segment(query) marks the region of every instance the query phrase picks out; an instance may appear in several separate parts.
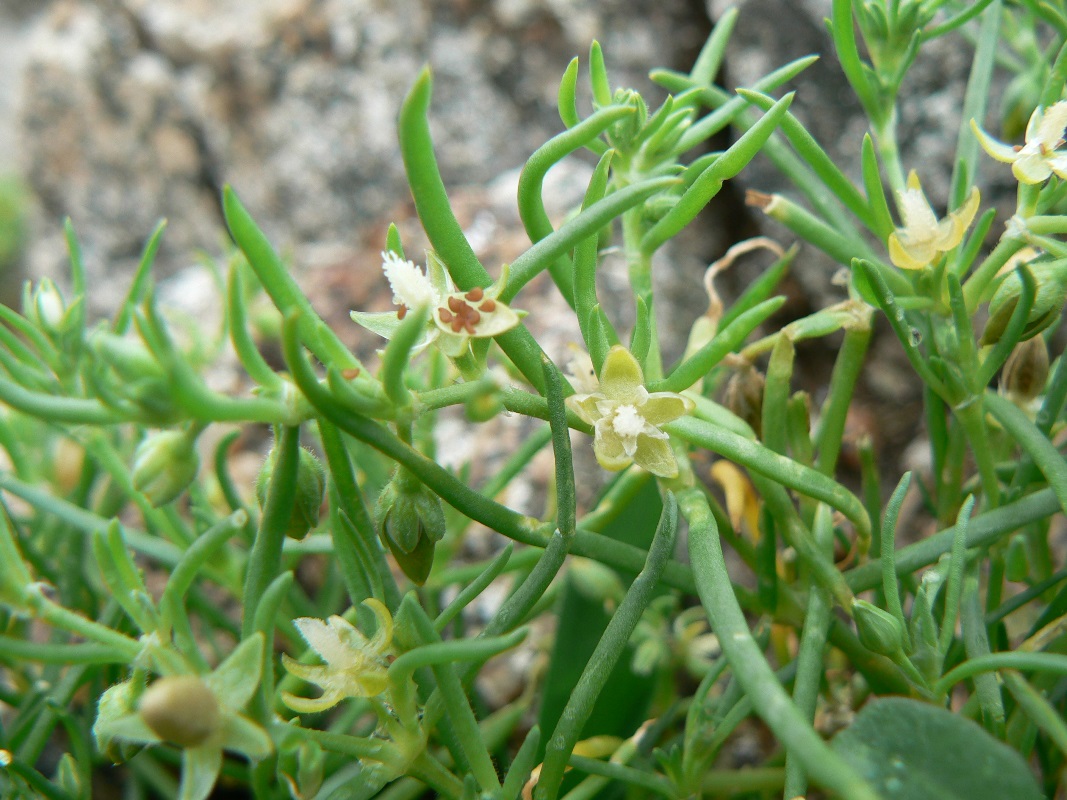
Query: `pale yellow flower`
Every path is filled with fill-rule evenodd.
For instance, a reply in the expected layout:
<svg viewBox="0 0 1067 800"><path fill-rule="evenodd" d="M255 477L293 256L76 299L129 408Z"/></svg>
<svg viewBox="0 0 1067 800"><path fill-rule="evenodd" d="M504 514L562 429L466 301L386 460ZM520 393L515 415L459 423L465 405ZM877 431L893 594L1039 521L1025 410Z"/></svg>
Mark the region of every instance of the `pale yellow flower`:
<svg viewBox="0 0 1067 800"><path fill-rule="evenodd" d="M1013 174L1019 182L1027 184L1040 184L1054 174L1061 178L1067 178L1067 153L1059 151L1065 142L1064 133L1067 126L1067 101L1060 101L1047 108L1038 107L1032 114L1025 132L1025 144L1021 146L1011 146L993 139L978 126L975 120L971 119L971 126L982 147L992 158L1005 163L1011 163Z"/></svg>
<svg viewBox="0 0 1067 800"><path fill-rule="evenodd" d="M666 433L658 427L691 411L694 404L687 398L671 392L649 393L645 387L642 370L636 358L624 348L617 345L611 349L604 363L596 391L571 396L567 398L568 405L583 420L594 427L594 452L599 463L606 469L616 471L635 463L654 475L668 478L678 476L678 467Z"/></svg>
<svg viewBox="0 0 1067 800"><path fill-rule="evenodd" d="M364 634L340 616L332 616L326 621L314 618L297 618L294 622L305 640L326 663L322 665L305 665L283 653L282 658L285 668L296 677L320 686L324 691L319 698L302 698L283 692L282 698L286 705L300 713L314 713L328 709L347 697L372 697L383 693L388 687L388 658L391 654L393 623L389 610L378 600L372 598L362 601L373 613L378 627L369 641Z"/></svg>
<svg viewBox="0 0 1067 800"><path fill-rule="evenodd" d="M942 253L952 250L962 241L964 233L974 218L980 199L978 188L973 187L967 199L962 206L939 220L922 190L917 173L913 170L908 176L906 189L898 192L899 204L903 224L888 236L888 251L892 263L901 269L916 270L926 267Z"/></svg>

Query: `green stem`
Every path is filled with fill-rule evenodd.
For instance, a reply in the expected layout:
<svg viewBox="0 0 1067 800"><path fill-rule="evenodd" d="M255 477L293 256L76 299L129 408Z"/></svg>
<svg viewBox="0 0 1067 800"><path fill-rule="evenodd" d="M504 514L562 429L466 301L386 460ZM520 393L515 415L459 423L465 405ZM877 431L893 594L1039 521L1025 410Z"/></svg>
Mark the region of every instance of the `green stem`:
<svg viewBox="0 0 1067 800"><path fill-rule="evenodd" d="M1010 669L1022 671L1045 671L1063 676L1067 675L1067 655L1053 653L1039 652L1015 651L1011 652L996 652L970 659L944 675L934 686L935 694L945 695L951 687L961 681L981 674L1004 669Z"/></svg>
<svg viewBox="0 0 1067 800"><path fill-rule="evenodd" d="M253 633L256 609L265 591L281 570L283 542L296 495L296 483L299 449L299 427L284 427L276 446L278 451L260 524L249 558L243 596L242 638L246 638Z"/></svg>
<svg viewBox="0 0 1067 800"><path fill-rule="evenodd" d="M793 691L793 699L804 718L811 724L814 720L820 686L825 674L823 655L832 618L833 605L831 593L826 589L816 584L809 589L807 608L796 662L797 668ZM783 794L784 800L790 800L806 793L807 786L807 771L795 752L789 751L786 758L786 780ZM827 558L832 559L833 535L831 515L827 506L821 503L816 512L813 531L816 544Z"/></svg>
<svg viewBox="0 0 1067 800"><path fill-rule="evenodd" d="M689 524L689 550L697 583L698 593L736 678L753 704L756 711L790 754L794 754L817 783L849 800L879 800L879 796L859 774L821 739L781 686L755 641L733 591L718 537L717 527L706 500L701 492L694 490L685 493L680 500L681 509Z"/></svg>
<svg viewBox="0 0 1067 800"><path fill-rule="evenodd" d="M569 759L586 723L593 712L594 704L626 646L633 631L652 598L660 577L672 553L677 525L678 505L673 495L667 492L663 501L663 511L644 568L634 581L609 623L575 686L554 730L548 741L541 773L535 792L537 800L555 800Z"/></svg>

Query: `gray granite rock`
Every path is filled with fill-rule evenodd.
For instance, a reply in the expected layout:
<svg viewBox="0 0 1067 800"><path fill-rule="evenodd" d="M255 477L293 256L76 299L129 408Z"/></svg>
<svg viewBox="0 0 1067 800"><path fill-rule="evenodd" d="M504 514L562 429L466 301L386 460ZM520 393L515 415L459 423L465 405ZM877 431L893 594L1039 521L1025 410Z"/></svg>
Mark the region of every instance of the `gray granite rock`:
<svg viewBox="0 0 1067 800"><path fill-rule="evenodd" d="M602 3L553 0L435 3L424 0L211 0L112 0L96 3L62 0L37 22L24 73L19 129L23 168L46 213L30 260L34 273L61 272L64 255L52 230L69 214L80 232L90 270L127 274L158 217L170 222L158 263L163 275L182 265L197 248L217 252L222 230L217 197L222 184L230 182L273 239L304 262L327 252L331 259L365 250L364 238L405 208L407 197L394 123L402 97L425 62L434 68L432 124L444 177L450 186L483 184L522 162L536 146L561 129L554 107L557 82L571 56L587 54L590 37L601 38L615 82L648 91L647 70L657 64L684 67L701 43L708 25L699 9L682 0L668 0L649 10L635 0ZM93 297L98 309L110 306L114 292Z"/></svg>

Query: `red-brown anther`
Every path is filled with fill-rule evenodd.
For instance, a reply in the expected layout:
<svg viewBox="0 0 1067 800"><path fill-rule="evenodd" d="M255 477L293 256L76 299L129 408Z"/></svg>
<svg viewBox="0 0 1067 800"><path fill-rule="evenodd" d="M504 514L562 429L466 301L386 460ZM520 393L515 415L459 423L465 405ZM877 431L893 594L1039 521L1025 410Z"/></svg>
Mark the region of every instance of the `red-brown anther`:
<svg viewBox="0 0 1067 800"><path fill-rule="evenodd" d="M483 295L483 289L480 287L475 287L469 291L465 294L465 298L470 301L476 302L482 299Z"/></svg>
<svg viewBox="0 0 1067 800"><path fill-rule="evenodd" d="M495 309L496 304L494 300L488 297L482 304L478 306L479 310L488 313L492 313Z"/></svg>
<svg viewBox="0 0 1067 800"><path fill-rule="evenodd" d="M449 310L442 307L438 309L439 316L443 324L448 324L452 322L454 318L453 314Z"/></svg>
<svg viewBox="0 0 1067 800"><path fill-rule="evenodd" d="M408 312L408 308L404 305L400 304L397 311L397 317L399 320L403 320Z"/></svg>
<svg viewBox="0 0 1067 800"><path fill-rule="evenodd" d="M462 308L467 307L467 304L460 298L453 296L448 298L448 308L453 312L459 314Z"/></svg>
<svg viewBox="0 0 1067 800"><path fill-rule="evenodd" d="M360 368L349 368L342 371L341 376L346 380L352 380L356 378L360 373Z"/></svg>

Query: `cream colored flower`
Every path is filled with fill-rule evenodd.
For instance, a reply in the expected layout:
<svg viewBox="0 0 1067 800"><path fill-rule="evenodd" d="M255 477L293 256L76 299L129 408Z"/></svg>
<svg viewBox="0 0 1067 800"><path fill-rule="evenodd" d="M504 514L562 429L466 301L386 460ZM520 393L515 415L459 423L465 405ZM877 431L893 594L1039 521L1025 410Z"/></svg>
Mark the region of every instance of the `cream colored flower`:
<svg viewBox="0 0 1067 800"><path fill-rule="evenodd" d="M319 698L302 698L283 692L282 698L286 705L300 713L314 713L328 709L347 697L371 697L381 694L388 686L388 657L391 653L393 622L389 610L378 600L372 598L362 601L373 613L377 622L377 629L370 641L356 628L340 616L332 616L326 621L313 618L299 618L294 621L301 634L314 651L325 661L325 665L304 665L284 654L282 658L285 668L297 677L320 686L324 691Z"/></svg>
<svg viewBox="0 0 1067 800"><path fill-rule="evenodd" d="M940 255L959 245L967 228L973 220L980 201L979 191L975 186L962 206L939 220L922 190L917 174L914 170L908 175L907 188L898 193L900 211L904 224L890 234L888 240L888 250L892 263L901 269L916 270L926 267Z"/></svg>
<svg viewBox="0 0 1067 800"><path fill-rule="evenodd" d="M983 149L993 158L999 161L1012 164L1013 174L1019 182L1027 184L1040 184L1054 174L1062 178L1067 178L1067 153L1058 151L1064 144L1064 132L1067 127L1067 101L1060 101L1046 109L1039 107L1032 114L1025 132L1025 144L1021 146L1011 146L993 139L978 126L975 120L971 119L971 126Z"/></svg>
<svg viewBox="0 0 1067 800"><path fill-rule="evenodd" d="M409 311L422 308L431 309L425 331L414 347L415 353L433 343L448 357L457 357L466 352L470 338L492 338L520 324L521 314L497 299L498 290L507 284L507 268L505 264L499 281L487 288L476 287L466 292L457 291L440 259L432 252L427 253L426 271L390 251L382 252L383 272L393 292L392 301L398 307L396 312L351 312L351 318L360 325L387 339L393 338Z"/></svg>
<svg viewBox="0 0 1067 800"><path fill-rule="evenodd" d="M636 358L623 347L615 346L610 351L603 366L597 391L569 396L566 402L582 420L594 426L594 451L598 461L605 469L618 471L634 463L655 475L668 478L678 476L678 467L666 434L658 426L682 416L692 410L693 402L678 394L667 392L649 393L645 387L642 370Z"/></svg>

